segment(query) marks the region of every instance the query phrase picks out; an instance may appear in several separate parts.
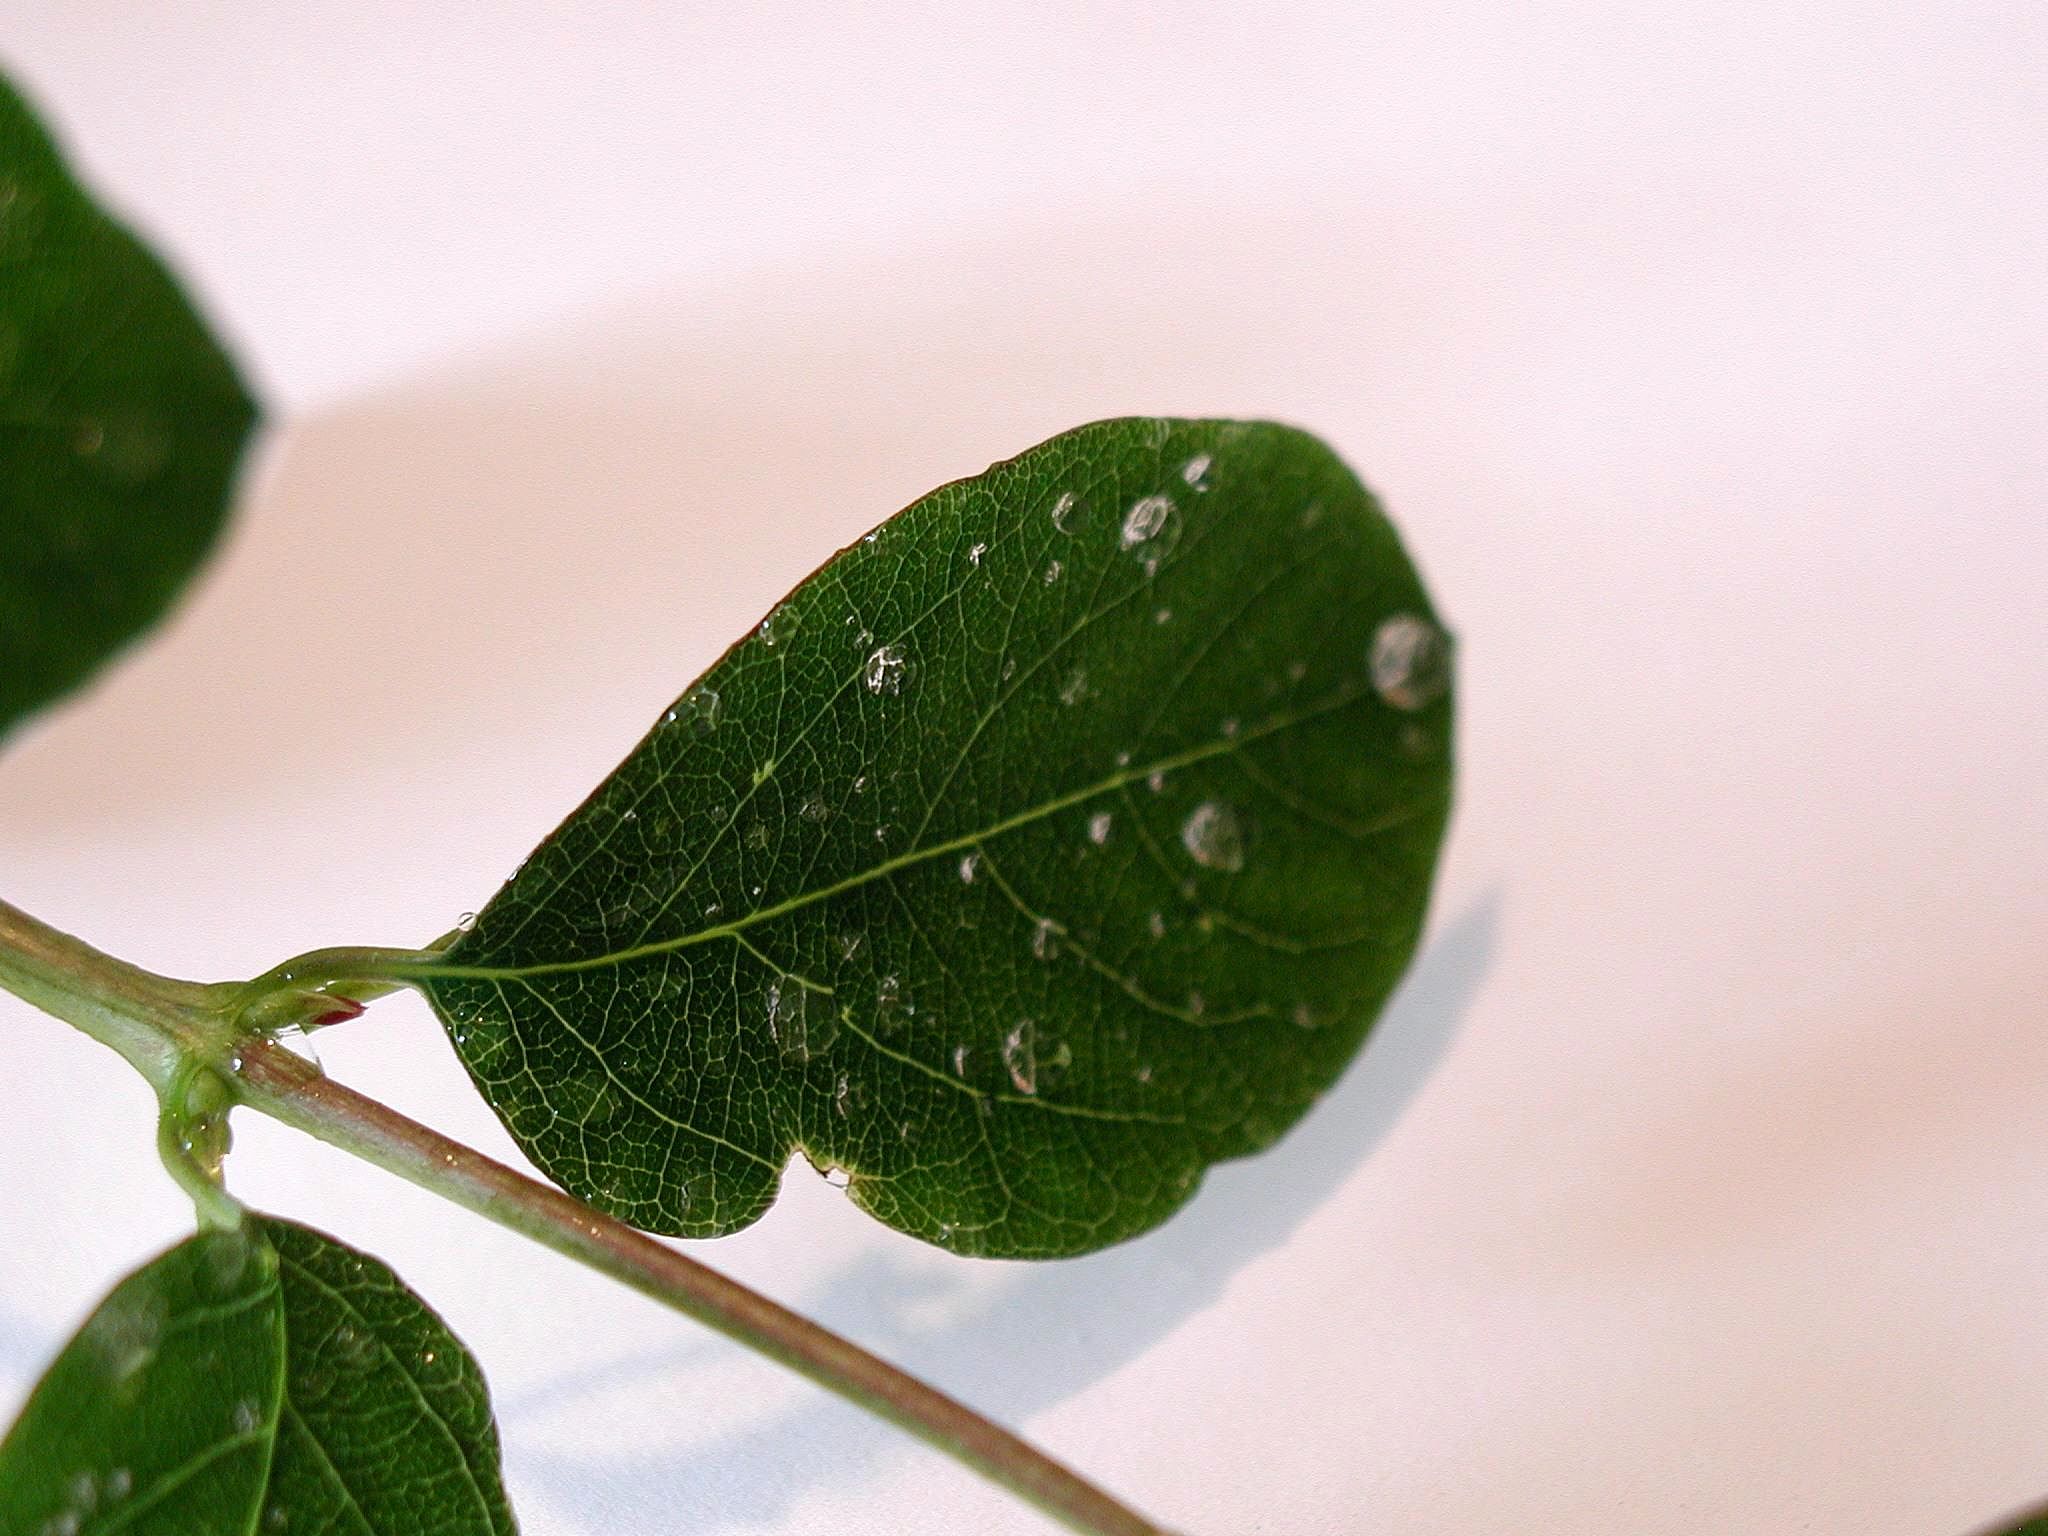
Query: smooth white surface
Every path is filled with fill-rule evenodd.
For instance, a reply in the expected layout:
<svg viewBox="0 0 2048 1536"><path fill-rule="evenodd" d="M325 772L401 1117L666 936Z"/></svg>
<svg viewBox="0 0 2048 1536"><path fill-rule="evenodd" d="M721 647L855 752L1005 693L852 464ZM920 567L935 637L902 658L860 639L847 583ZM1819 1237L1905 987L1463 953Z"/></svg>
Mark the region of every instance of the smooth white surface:
<svg viewBox="0 0 2048 1536"><path fill-rule="evenodd" d="M2037 6L1493 5L895 8L12 6L1 48L107 195L157 234L237 340L283 416L227 553L168 632L0 757L0 890L114 952L180 975L241 976L316 943L422 941L477 904L699 668L826 552L924 490L1086 418L1143 411L1281 416L1320 431L1385 495L1462 639L1464 779L1431 944L1359 1067L1280 1150L1216 1174L1194 1208L1147 1240L1055 1268L960 1263L875 1228L807 1173L768 1219L710 1256L1017 1425L1156 1514L1196 1532L1956 1533L2048 1489L2047 643L2047 15ZM385 1255L447 1314L495 1381L511 1488L529 1532L1027 1532L1044 1522L771 1367L402 1187L259 1122L241 1125L235 1187ZM10 1404L112 1275L178 1234L186 1215L151 1161L147 1092L97 1046L0 999L10 1114L0 1129L0 1403ZM495 1151L508 1147L422 1009L399 1001L320 1041L330 1071Z"/></svg>

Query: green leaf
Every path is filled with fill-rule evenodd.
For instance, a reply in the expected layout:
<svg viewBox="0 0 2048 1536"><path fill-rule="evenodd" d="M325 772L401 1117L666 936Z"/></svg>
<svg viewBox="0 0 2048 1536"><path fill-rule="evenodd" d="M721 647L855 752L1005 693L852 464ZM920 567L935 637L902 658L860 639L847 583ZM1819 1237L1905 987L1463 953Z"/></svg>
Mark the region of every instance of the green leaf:
<svg viewBox="0 0 2048 1536"><path fill-rule="evenodd" d="M1271 424L1123 419L1082 428L928 496L827 563L685 693L613 775L543 844L440 961L415 968L471 1074L529 1156L570 1191L646 1229L708 1237L744 1226L770 1205L792 1148L849 1174L851 1196L891 1225L962 1252L1041 1256L1088 1251L1153 1226L1187 1199L1206 1165L1265 1147L1308 1108L1351 1058L1414 950L1450 798L1449 644L1392 529L1354 476L1313 437Z"/></svg>
<svg viewBox="0 0 2048 1536"><path fill-rule="evenodd" d="M259 1232L248 1228L193 1237L120 1282L48 1370L0 1450L0 1536L86 1536L116 1529L157 1536L251 1532L262 1500L283 1393L286 1340L276 1258Z"/></svg>
<svg viewBox="0 0 2048 1536"><path fill-rule="evenodd" d="M499 1481L496 1435L483 1378L467 1351L385 1265L312 1230L276 1219L252 1218L238 1233L205 1232L164 1254L119 1285L50 1368L0 1451L0 1536L92 1536L96 1532L233 1536L277 1532L506 1536L515 1529Z"/></svg>
<svg viewBox="0 0 2048 1536"><path fill-rule="evenodd" d="M162 264L81 190L20 95L0 77L0 730L83 682L107 658L161 616L215 541L256 409L229 361Z"/></svg>

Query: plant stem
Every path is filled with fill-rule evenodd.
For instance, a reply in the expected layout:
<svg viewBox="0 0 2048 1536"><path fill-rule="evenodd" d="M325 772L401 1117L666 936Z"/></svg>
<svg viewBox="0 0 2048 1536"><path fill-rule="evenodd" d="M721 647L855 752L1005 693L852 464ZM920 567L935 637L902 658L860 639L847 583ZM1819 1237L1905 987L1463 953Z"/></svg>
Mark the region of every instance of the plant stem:
<svg viewBox="0 0 2048 1536"><path fill-rule="evenodd" d="M0 985L120 1051L156 1087L169 1115L194 1070L216 1072L229 1081L236 1101L364 1159L584 1264L754 1349L908 1431L1088 1536L1168 1536L1165 1531L1016 1436L867 1351L637 1230L325 1077L318 1068L261 1033L237 1039L222 1022L243 1012L250 1000L249 987L173 981L114 959L0 901Z"/></svg>
<svg viewBox="0 0 2048 1536"><path fill-rule="evenodd" d="M0 986L75 1027L124 1056L164 1099L172 1090L186 1056L206 1054L212 988L165 978L116 959L46 925L0 899Z"/></svg>

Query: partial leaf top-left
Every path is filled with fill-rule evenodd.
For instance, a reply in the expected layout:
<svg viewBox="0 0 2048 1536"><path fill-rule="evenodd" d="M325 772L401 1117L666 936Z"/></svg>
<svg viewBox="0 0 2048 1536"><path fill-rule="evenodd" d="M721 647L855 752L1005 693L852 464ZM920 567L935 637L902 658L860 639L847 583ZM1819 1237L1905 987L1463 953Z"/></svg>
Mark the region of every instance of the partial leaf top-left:
<svg viewBox="0 0 2048 1536"><path fill-rule="evenodd" d="M133 235L103 213L74 181L49 137L11 84L0 77L0 735L25 715L83 683L108 657L161 617L215 541L258 410L232 364L168 271Z"/></svg>

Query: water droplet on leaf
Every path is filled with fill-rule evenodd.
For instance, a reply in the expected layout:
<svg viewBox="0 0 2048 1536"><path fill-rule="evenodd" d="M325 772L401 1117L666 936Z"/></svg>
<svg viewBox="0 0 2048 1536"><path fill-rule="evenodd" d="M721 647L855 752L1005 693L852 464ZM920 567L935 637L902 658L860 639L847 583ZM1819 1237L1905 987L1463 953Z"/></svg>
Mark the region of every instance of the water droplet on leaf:
<svg viewBox="0 0 2048 1536"><path fill-rule="evenodd" d="M1399 709L1416 711L1443 694L1450 681L1451 645L1443 630L1414 614L1398 614L1382 622L1373 636L1369 659L1372 685L1384 701Z"/></svg>
<svg viewBox="0 0 2048 1536"><path fill-rule="evenodd" d="M902 651L894 645L884 645L876 650L868 657L863 670L863 681L870 692L877 694L887 693L892 695L900 692L907 663Z"/></svg>
<svg viewBox="0 0 2048 1536"><path fill-rule="evenodd" d="M1189 814L1181 829L1181 842L1190 856L1203 867L1235 873L1243 868L1245 853L1243 832L1237 815L1231 807L1219 801L1204 801Z"/></svg>

